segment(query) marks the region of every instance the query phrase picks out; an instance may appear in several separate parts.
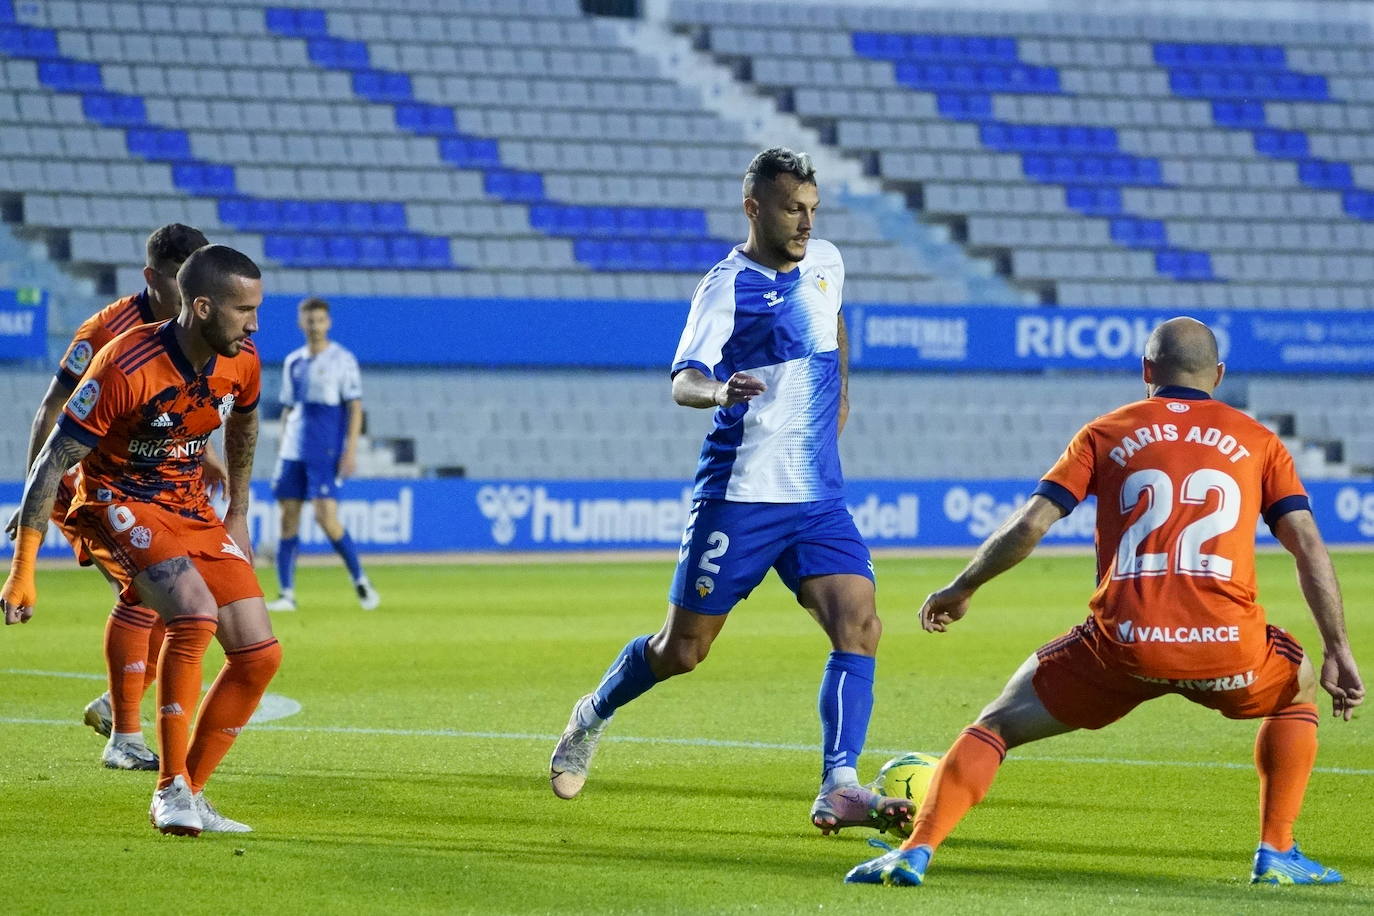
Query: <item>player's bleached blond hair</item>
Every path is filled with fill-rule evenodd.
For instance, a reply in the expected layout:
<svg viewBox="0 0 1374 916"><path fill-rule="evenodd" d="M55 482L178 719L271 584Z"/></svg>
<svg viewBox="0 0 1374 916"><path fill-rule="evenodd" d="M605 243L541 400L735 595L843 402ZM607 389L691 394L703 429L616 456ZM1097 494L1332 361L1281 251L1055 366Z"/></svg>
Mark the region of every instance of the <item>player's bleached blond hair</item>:
<svg viewBox="0 0 1374 916"><path fill-rule="evenodd" d="M815 169L810 155L804 152L797 152L785 147L774 147L765 150L756 155L747 168L743 181L743 194L745 198L754 197L760 183L770 186L780 175L790 175L802 184L815 184Z"/></svg>

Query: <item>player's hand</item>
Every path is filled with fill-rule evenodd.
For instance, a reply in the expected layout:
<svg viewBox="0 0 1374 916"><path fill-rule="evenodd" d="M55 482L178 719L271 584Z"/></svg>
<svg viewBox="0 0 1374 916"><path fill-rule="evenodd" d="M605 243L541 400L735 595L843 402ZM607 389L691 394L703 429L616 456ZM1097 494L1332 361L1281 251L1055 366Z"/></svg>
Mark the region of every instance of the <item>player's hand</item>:
<svg viewBox="0 0 1374 916"><path fill-rule="evenodd" d="M253 565L254 557L252 543L250 538L246 513L231 513L225 514L224 523L227 532L236 545L240 548L249 564Z"/></svg>
<svg viewBox="0 0 1374 916"><path fill-rule="evenodd" d="M963 618L968 610L972 593L951 587L947 587L929 595L919 613L922 628L928 632L945 632L950 624Z"/></svg>
<svg viewBox="0 0 1374 916"><path fill-rule="evenodd" d="M746 403L766 391L767 387L762 380L741 372L736 372L716 391L715 400L720 407L728 408L741 403Z"/></svg>
<svg viewBox="0 0 1374 916"><path fill-rule="evenodd" d="M356 458L354 454L351 450L346 450L342 454L338 462L336 473L337 478L343 479L352 477L356 470Z"/></svg>
<svg viewBox="0 0 1374 916"><path fill-rule="evenodd" d="M12 625L18 623L26 623L32 616L37 596L36 588L31 578L16 577L12 572L0 590L0 608L3 612L5 625Z"/></svg>
<svg viewBox="0 0 1374 916"><path fill-rule="evenodd" d="M228 485L228 475L226 465L216 456L207 452L203 464L203 479L208 495L214 500Z"/></svg>
<svg viewBox="0 0 1374 916"><path fill-rule="evenodd" d="M1332 697L1333 716L1349 721L1354 709L1362 703L1364 695L1364 686L1352 654L1347 646L1337 650L1324 653L1320 674L1320 684Z"/></svg>
<svg viewBox="0 0 1374 916"><path fill-rule="evenodd" d="M17 536L21 507L17 507L7 523L5 529L5 531L10 540L14 540Z"/></svg>

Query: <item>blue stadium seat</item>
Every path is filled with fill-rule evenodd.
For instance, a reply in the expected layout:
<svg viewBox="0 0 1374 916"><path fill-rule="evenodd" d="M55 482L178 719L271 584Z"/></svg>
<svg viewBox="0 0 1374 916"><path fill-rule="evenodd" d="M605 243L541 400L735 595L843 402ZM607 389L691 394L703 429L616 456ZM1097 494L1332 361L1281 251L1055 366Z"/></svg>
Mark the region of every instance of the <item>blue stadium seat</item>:
<svg viewBox="0 0 1374 916"><path fill-rule="evenodd" d="M456 131L456 120L454 110L447 106L413 102L396 105L394 110L397 127L420 134L438 136L451 135Z"/></svg>
<svg viewBox="0 0 1374 916"><path fill-rule="evenodd" d="M384 236L373 233L358 236L359 243L358 266L365 268L377 268L389 266L389 254Z"/></svg>
<svg viewBox="0 0 1374 916"><path fill-rule="evenodd" d="M306 201L298 200L283 200L278 202L277 215L279 226L283 229L294 231L306 231L314 227L309 205Z"/></svg>
<svg viewBox="0 0 1374 916"><path fill-rule="evenodd" d="M327 13L322 9L270 8L265 9L265 25L270 32L287 37L300 37L304 38L325 36L327 32Z"/></svg>
<svg viewBox="0 0 1374 916"><path fill-rule="evenodd" d="M1353 173L1349 163L1314 159L1307 159L1298 162L1298 177L1301 182L1312 187L1331 190L1353 188Z"/></svg>
<svg viewBox="0 0 1374 916"><path fill-rule="evenodd" d="M278 233L269 233L264 236L263 252L266 257L286 265L294 264L297 260L297 236Z"/></svg>
<svg viewBox="0 0 1374 916"><path fill-rule="evenodd" d="M448 238L433 236L421 236L420 267L428 269L442 269L454 267L451 246Z"/></svg>
<svg viewBox="0 0 1374 916"><path fill-rule="evenodd" d="M373 223L378 229L394 231L407 229L408 224L407 210L404 203L397 201L382 201L371 204Z"/></svg>
<svg viewBox="0 0 1374 916"><path fill-rule="evenodd" d="M1365 220L1374 220L1374 193L1363 191L1352 190L1344 192L1342 196L1342 202L1344 211L1353 217Z"/></svg>
<svg viewBox="0 0 1374 916"><path fill-rule="evenodd" d="M374 102L398 102L411 101L413 94L410 78L405 74L379 70L361 69L352 73L352 86L354 93Z"/></svg>
<svg viewBox="0 0 1374 916"><path fill-rule="evenodd" d="M614 208L606 206L587 208L588 235L600 237L616 237L620 235L618 215Z"/></svg>
<svg viewBox="0 0 1374 916"><path fill-rule="evenodd" d="M1121 190L1111 187L1097 187L1070 185L1065 187L1066 195L1066 206L1090 216L1113 216L1123 213Z"/></svg>
<svg viewBox="0 0 1374 916"><path fill-rule="evenodd" d="M226 197L219 200L217 206L217 214L220 222L234 228L243 229L250 228L250 218L248 201L240 197Z"/></svg>
<svg viewBox="0 0 1374 916"><path fill-rule="evenodd" d="M0 23L10 23L14 22L14 15L12 5L10 0L0 0Z"/></svg>
<svg viewBox="0 0 1374 916"><path fill-rule="evenodd" d="M343 202L328 200L307 202L310 226L314 230L322 232L336 232L345 228L345 208Z"/></svg>
<svg viewBox="0 0 1374 916"><path fill-rule="evenodd" d="M388 237L388 250L391 264L397 268L412 269L420 266L421 258L420 242L416 236L409 234L399 234Z"/></svg>
<svg viewBox="0 0 1374 916"><path fill-rule="evenodd" d="M185 131L148 127L139 127L126 129L126 146L130 153L151 161L170 162L186 162L192 160L189 138Z"/></svg>
<svg viewBox="0 0 1374 916"><path fill-rule="evenodd" d="M248 224L244 227L263 231L281 227L284 222L282 216L283 202L271 199L251 198L247 202Z"/></svg>
<svg viewBox="0 0 1374 916"><path fill-rule="evenodd" d="M297 266L324 266L329 263L327 242L324 236L312 234L305 234L298 237L297 250Z"/></svg>
<svg viewBox="0 0 1374 916"><path fill-rule="evenodd" d="M141 97L107 92L84 93L82 99L84 116L96 123L110 127L146 125L147 121L145 104Z"/></svg>
<svg viewBox="0 0 1374 916"><path fill-rule="evenodd" d="M1241 128L1252 128L1261 127L1266 124L1266 113L1262 102L1246 100L1215 100L1211 102L1214 122L1219 126Z"/></svg>
<svg viewBox="0 0 1374 916"><path fill-rule="evenodd" d="M937 109L942 116L961 120L984 120L992 115L992 100L990 95L985 93L957 93L943 92L937 94Z"/></svg>
<svg viewBox="0 0 1374 916"><path fill-rule="evenodd" d="M57 91L70 92L81 92L99 90L103 88L103 82L100 65L92 62L75 61L64 58L56 57L37 61L37 75L41 84Z"/></svg>
<svg viewBox="0 0 1374 916"><path fill-rule="evenodd" d="M1303 131L1291 130L1264 129L1253 131L1255 148L1258 153L1276 158L1300 158L1308 156L1309 148L1307 135Z"/></svg>
<svg viewBox="0 0 1374 916"><path fill-rule="evenodd" d="M339 234L326 236L326 242L325 263L339 268L350 268L357 264L359 257L359 245L356 236Z"/></svg>
<svg viewBox="0 0 1374 916"><path fill-rule="evenodd" d="M645 238L651 236L650 225L650 212L647 208L631 207L619 208L618 217L618 233L624 236L635 238Z"/></svg>
<svg viewBox="0 0 1374 916"><path fill-rule="evenodd" d="M310 61L316 65L324 68L357 71L367 70L370 66L370 56L365 42L348 40L331 37L315 37L307 39L307 54Z"/></svg>

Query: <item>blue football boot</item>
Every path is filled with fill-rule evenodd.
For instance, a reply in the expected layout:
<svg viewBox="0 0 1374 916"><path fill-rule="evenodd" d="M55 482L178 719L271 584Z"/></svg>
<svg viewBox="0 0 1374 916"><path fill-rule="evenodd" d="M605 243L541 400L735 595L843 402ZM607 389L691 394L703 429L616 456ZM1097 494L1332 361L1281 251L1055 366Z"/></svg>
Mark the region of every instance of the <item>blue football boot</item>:
<svg viewBox="0 0 1374 916"><path fill-rule="evenodd" d="M930 847L922 845L911 849L896 849L876 838L869 839L870 845L887 850L885 854L854 867L845 877L845 883L881 884L889 886L919 886L923 884L925 875L932 853Z"/></svg>
<svg viewBox="0 0 1374 916"><path fill-rule="evenodd" d="M1326 867L1302 854L1296 843L1286 852L1275 851L1261 844L1255 855L1251 879L1251 884L1289 885L1342 883L1343 877L1339 871Z"/></svg>

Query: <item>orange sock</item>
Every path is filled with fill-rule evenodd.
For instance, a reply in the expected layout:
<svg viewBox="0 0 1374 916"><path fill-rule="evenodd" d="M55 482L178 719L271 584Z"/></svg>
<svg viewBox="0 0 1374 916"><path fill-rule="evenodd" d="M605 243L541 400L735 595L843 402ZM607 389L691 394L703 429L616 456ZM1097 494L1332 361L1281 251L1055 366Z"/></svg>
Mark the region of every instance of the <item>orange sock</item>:
<svg viewBox="0 0 1374 916"><path fill-rule="evenodd" d="M1293 844L1293 826L1300 812L1307 784L1317 753L1318 708L1313 704L1294 704L1263 720L1258 731L1255 746L1255 763L1259 775L1260 797L1261 841L1280 851L1287 851Z"/></svg>
<svg viewBox="0 0 1374 916"><path fill-rule="evenodd" d="M115 605L107 622L104 645L114 732L126 734L141 732L140 706L150 665L148 651L152 631L161 632L160 619L156 613L146 608L120 602Z"/></svg>
<svg viewBox="0 0 1374 916"><path fill-rule="evenodd" d="M146 666L143 681L143 692L146 693L147 689L154 683L157 677L157 669L166 631L166 626L159 615L154 614L155 621L148 635L147 654Z"/></svg>
<svg viewBox="0 0 1374 916"><path fill-rule="evenodd" d="M217 628L216 620L204 617L184 616L173 619L167 626L166 641L160 658L156 696L158 708L157 729L160 759L158 788L166 788L177 775L188 776L186 763L191 716L196 706L201 687L203 656Z"/></svg>
<svg viewBox="0 0 1374 916"><path fill-rule="evenodd" d="M190 784L193 792L200 792L256 709L266 688L279 668L282 654L279 642L274 638L239 649L226 652L225 665L207 694L197 721L187 760Z"/></svg>
<svg viewBox="0 0 1374 916"><path fill-rule="evenodd" d="M912 834L902 845L903 850L922 845L936 849L960 821L987 793L1006 754L1006 745L999 735L973 724L964 730L937 766L928 794L917 815Z"/></svg>

